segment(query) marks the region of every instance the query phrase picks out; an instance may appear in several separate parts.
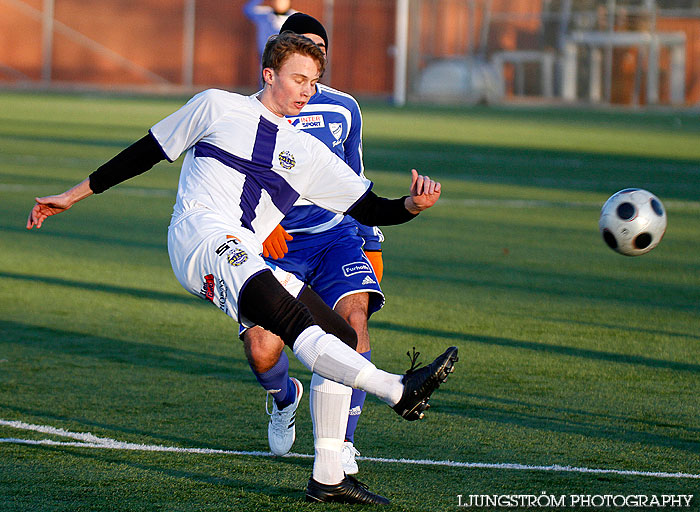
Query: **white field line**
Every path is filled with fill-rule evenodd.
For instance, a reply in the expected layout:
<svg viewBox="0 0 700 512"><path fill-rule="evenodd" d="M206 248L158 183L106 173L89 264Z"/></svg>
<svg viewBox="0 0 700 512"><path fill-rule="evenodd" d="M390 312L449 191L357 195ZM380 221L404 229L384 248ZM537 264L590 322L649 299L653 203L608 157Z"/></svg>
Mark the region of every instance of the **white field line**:
<svg viewBox="0 0 700 512"><path fill-rule="evenodd" d="M441 197L438 204L451 205L457 205L471 207L492 207L514 209L547 208L599 208L603 205L592 201L587 202L579 201L552 201L532 199L506 199L466 198L462 199Z"/></svg>
<svg viewBox="0 0 700 512"><path fill-rule="evenodd" d="M150 197L167 197L175 199L176 192L175 188L171 189L151 188L135 187L124 186L116 188L112 191L127 196ZM0 192L10 192L14 193L29 192L33 193L35 196L38 191L38 187L33 185L17 184L0 183Z"/></svg>
<svg viewBox="0 0 700 512"><path fill-rule="evenodd" d="M557 166L568 169L583 169L606 165L612 170L637 172L641 170L652 170L678 174L700 174L700 165L692 161L682 162L654 161L646 162L640 161L645 157L639 156L630 156L637 161L613 161L609 163L604 162L605 155L595 155L593 160L565 156L557 157L529 154L525 155L517 154L510 154L500 151L493 153L481 153L477 151L465 150L457 156L453 153L419 149L420 156L435 162L452 162L458 159L464 164L469 163L479 165L519 166L525 167L538 166ZM373 154L388 157L405 157L408 153L405 149L376 148L372 150ZM621 157L625 155L611 155Z"/></svg>
<svg viewBox="0 0 700 512"><path fill-rule="evenodd" d="M448 198L442 197L437 205L455 205L469 207L492 207L514 209L547 208L602 208L602 202L586 201L552 201L533 199L510 199ZM117 193L128 196L147 197L165 197L174 199L176 191L174 189L144 188L123 186L113 190ZM700 211L700 201L664 201L664 205L670 210L693 211ZM28 185L0 183L0 192L28 192L37 193L37 187Z"/></svg>
<svg viewBox="0 0 700 512"><path fill-rule="evenodd" d="M227 455L259 457L275 457L271 452L225 450L219 449L189 448L121 442L113 439L94 436L90 433L76 433L49 426L28 424L20 421L0 420L0 426L32 431L74 439L76 441L57 441L49 439L37 440L14 438L0 438L0 443L65 447L95 448L140 451ZM560 472L592 474L612 474L624 476L635 476L680 479L700 479L700 474L657 472L565 466L553 464L548 466L511 463L471 463L446 460L381 458L377 457L357 457L358 460L393 464L407 464L431 466L441 466L474 469L495 469ZM293 453L289 453L284 457L311 459L314 455Z"/></svg>
<svg viewBox="0 0 700 512"><path fill-rule="evenodd" d="M603 207L603 202L587 201L553 201L534 199L503 199L471 198L449 198L441 197L436 206L454 205L467 207L504 208L517 210L539 208L570 208L599 209ZM700 201L683 201L671 200L662 202L669 211L700 211Z"/></svg>
<svg viewBox="0 0 700 512"><path fill-rule="evenodd" d="M627 171L635 172L652 170L672 174L700 174L700 165L693 161L669 161L662 158L657 161L644 161L644 156L628 156L634 161L615 160L605 163L605 155L595 155L593 160L564 155L557 157L544 154L517 154L505 152L505 148L494 148L496 152L482 152L471 150L462 151L457 156L453 153L429 150L420 148L416 150L422 158L429 159L435 163L460 161L463 166L469 164L473 166L494 165L505 167L557 166L565 169L608 168L615 171ZM5 154L0 157L0 162L37 165L86 166L99 165L100 158L18 154ZM404 157L409 153L405 149L373 148L372 154L387 157ZM626 155L611 155L614 157L623 157Z"/></svg>

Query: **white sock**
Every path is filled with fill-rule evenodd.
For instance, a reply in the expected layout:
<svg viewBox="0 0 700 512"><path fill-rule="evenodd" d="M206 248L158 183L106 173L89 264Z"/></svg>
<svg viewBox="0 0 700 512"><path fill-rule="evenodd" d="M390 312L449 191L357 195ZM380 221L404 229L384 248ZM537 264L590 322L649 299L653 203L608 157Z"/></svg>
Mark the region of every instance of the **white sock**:
<svg viewBox="0 0 700 512"><path fill-rule="evenodd" d="M374 368L363 369L358 375L354 387L375 395L381 400L391 406L396 405L401 398L404 388L402 381L402 375L392 374L374 367Z"/></svg>
<svg viewBox="0 0 700 512"><path fill-rule="evenodd" d="M392 406L399 402L403 391L402 376L388 373L378 369L372 363L334 336L326 333L319 326L312 326L303 331L295 341L293 349L295 355L307 368L321 376L339 383L365 391L379 398L386 403Z"/></svg>
<svg viewBox="0 0 700 512"><path fill-rule="evenodd" d="M341 453L349 412L352 389L343 385L324 378L314 373L311 380L310 397L310 408L313 425L315 456L313 470L313 477L317 482L328 485L340 483L344 477L341 461Z"/></svg>

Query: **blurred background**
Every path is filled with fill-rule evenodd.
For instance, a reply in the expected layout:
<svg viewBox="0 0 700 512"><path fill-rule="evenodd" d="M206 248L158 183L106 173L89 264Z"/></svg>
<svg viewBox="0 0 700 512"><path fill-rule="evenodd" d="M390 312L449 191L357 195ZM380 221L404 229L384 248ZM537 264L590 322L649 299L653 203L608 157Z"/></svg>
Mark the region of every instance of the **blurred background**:
<svg viewBox="0 0 700 512"><path fill-rule="evenodd" d="M625 105L639 107L662 105L681 107L700 106L700 0L292 0L292 8L316 16L329 30L331 64L323 82L361 97L387 98L399 105L412 102L459 103L483 103L526 102ZM258 88L259 66L254 24L242 14L245 0L94 0L0 0L0 88L94 90L185 93L214 86L249 94Z"/></svg>

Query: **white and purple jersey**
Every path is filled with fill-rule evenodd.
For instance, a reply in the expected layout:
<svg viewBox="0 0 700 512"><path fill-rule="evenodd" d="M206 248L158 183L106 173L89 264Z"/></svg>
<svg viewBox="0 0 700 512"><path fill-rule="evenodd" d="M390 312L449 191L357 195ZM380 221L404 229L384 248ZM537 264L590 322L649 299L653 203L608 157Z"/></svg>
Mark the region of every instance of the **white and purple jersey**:
<svg viewBox="0 0 700 512"><path fill-rule="evenodd" d="M372 183L356 173L316 138L298 129L286 120L273 114L254 96L245 96L220 90L210 89L195 96L184 106L152 127L150 131L161 147L168 160L173 161L185 152L173 216L177 218L191 208L205 208L214 212L231 225L241 227L251 232L262 243L298 199L310 201L335 213L344 213L366 194Z"/></svg>
<svg viewBox="0 0 700 512"><path fill-rule="evenodd" d="M362 153L362 117L358 103L352 96L322 84L317 84L317 90L299 115L287 118L291 124L320 140L341 159L347 163L359 177L365 180ZM291 209L281 224L288 233L318 234L344 223L355 223L358 227L358 233L364 240L364 249L369 250L380 250L383 236L379 228L364 226L351 218L334 214L307 201L300 200Z"/></svg>

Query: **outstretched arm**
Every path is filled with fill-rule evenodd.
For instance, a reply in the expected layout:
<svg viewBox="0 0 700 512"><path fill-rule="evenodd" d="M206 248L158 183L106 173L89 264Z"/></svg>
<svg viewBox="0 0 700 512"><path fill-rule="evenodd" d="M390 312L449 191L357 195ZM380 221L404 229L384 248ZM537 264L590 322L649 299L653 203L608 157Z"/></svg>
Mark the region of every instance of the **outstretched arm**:
<svg viewBox="0 0 700 512"><path fill-rule="evenodd" d="M397 199L388 199L380 197L370 191L346 213L365 225L374 225L383 226L400 224L409 221L422 211L434 205L439 198L441 191L441 185L428 177L419 175L413 168L410 195Z"/></svg>
<svg viewBox="0 0 700 512"><path fill-rule="evenodd" d="M150 133L127 148L96 170L87 178L76 186L61 194L36 199L36 203L31 212L27 222L27 229L34 227L39 228L47 217L65 211L77 202L95 193L98 194L117 184L149 170L157 163L166 158L163 151L155 138Z"/></svg>
<svg viewBox="0 0 700 512"><path fill-rule="evenodd" d="M80 183L62 194L43 197L41 198L34 198L36 202L29 215L26 227L30 229L35 226L38 230L42 225L43 221L48 217L65 211L79 201L93 194L90 184L90 179L87 178Z"/></svg>

